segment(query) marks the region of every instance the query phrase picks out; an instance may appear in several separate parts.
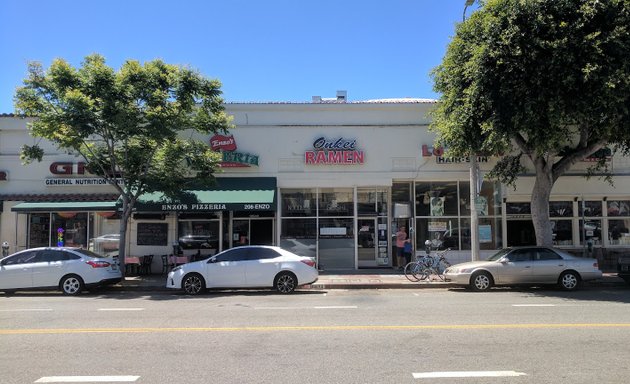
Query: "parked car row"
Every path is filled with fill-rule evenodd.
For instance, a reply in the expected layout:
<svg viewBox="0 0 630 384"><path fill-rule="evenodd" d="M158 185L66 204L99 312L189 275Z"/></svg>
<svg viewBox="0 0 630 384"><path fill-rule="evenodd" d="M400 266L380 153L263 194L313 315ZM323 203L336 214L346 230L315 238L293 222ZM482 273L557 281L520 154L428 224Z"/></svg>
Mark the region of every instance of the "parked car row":
<svg viewBox="0 0 630 384"><path fill-rule="evenodd" d="M181 290L190 295L198 294L209 288L272 288L281 293L291 293L299 286L315 282L319 278L315 261L309 257L303 257L275 246L242 246L224 251L206 259L178 266L168 273L167 287ZM84 290L121 282L122 276L117 259L103 256L88 250L66 247L44 247L24 250L0 259L0 291L12 293L17 290L30 289L58 289L68 295L78 294Z"/></svg>
<svg viewBox="0 0 630 384"><path fill-rule="evenodd" d="M192 295L200 294L209 288L272 288L282 294L291 293L299 286L313 283L318 280L318 272L314 258L301 256L276 246L244 246L229 249L207 258L178 266L168 273L166 287ZM483 261L470 262L453 265L444 271L445 281L455 285L465 286L478 291L485 291L494 286L536 285L553 284L570 291L577 289L582 282L601 278L602 274L595 259L576 257L555 248L534 246L509 248L504 249ZM24 250L0 259L0 291L9 292L24 289L58 289L68 295L78 294L84 290L114 284L122 280L122 275L116 258L106 257L88 250L66 247L43 247ZM619 258L619 277L630 280L630 259Z"/></svg>

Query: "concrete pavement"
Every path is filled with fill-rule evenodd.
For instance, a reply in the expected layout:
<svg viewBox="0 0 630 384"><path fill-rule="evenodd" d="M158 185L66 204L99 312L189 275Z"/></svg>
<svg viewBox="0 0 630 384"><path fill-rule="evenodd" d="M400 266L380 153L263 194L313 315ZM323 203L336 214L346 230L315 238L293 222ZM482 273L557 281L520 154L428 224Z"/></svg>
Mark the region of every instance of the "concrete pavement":
<svg viewBox="0 0 630 384"><path fill-rule="evenodd" d="M317 282L308 286L304 286L299 289L408 289L431 288L444 288L453 286L441 281L435 277L430 281L410 282L401 271L390 269L367 269L365 270L331 271L321 271ZM165 286L166 282L166 275L152 274L154 275L127 276L124 282L111 286L115 290L154 291L167 290ZM584 283L588 286L626 286L624 280L618 277L616 273L604 273L603 278L596 281Z"/></svg>

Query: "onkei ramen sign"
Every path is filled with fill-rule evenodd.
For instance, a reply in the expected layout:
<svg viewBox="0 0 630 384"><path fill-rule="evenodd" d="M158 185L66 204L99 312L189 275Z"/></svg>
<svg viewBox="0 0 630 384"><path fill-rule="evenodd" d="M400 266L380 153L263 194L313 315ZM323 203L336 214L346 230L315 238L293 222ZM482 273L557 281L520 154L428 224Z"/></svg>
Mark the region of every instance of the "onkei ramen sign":
<svg viewBox="0 0 630 384"><path fill-rule="evenodd" d="M364 152L357 149L356 139L346 139L342 137L330 140L324 137L319 137L313 143L313 150L309 150L305 152L305 164L310 165L335 165L360 164L364 164Z"/></svg>

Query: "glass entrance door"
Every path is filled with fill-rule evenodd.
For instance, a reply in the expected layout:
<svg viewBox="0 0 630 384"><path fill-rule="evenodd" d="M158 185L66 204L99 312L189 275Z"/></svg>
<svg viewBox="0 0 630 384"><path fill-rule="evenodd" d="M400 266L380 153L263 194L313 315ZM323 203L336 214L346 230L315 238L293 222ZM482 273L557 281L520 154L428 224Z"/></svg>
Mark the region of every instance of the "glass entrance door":
<svg viewBox="0 0 630 384"><path fill-rule="evenodd" d="M273 237L274 219L251 218L253 219L233 219L232 224L232 247L244 245L274 245Z"/></svg>
<svg viewBox="0 0 630 384"><path fill-rule="evenodd" d="M377 265L378 246L376 228L376 218L363 218L357 220L358 235L357 239L358 259L358 267L376 267Z"/></svg>

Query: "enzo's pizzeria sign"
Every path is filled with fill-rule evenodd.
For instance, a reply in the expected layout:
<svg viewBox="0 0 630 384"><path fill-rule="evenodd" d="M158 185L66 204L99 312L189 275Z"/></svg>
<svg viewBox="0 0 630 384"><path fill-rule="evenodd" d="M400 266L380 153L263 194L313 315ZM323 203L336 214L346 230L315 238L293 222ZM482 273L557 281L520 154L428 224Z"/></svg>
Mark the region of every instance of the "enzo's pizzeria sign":
<svg viewBox="0 0 630 384"><path fill-rule="evenodd" d="M324 137L319 137L313 143L313 150L309 150L305 152L305 164L310 165L335 165L360 164L364 164L364 152L357 149L356 139L345 139L343 137L331 140Z"/></svg>

